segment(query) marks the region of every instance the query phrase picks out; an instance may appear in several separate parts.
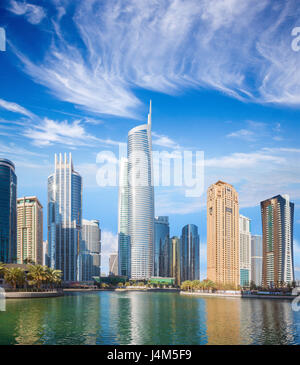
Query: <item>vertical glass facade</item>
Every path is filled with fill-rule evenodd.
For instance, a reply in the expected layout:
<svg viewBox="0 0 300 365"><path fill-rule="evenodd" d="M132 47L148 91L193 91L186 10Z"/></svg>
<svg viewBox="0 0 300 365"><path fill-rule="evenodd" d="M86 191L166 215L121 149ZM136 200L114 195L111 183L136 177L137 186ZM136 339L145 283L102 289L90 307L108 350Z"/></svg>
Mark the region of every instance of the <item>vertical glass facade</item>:
<svg viewBox="0 0 300 365"><path fill-rule="evenodd" d="M17 188L17 178L15 172L15 167L13 163L6 159L0 159L0 262L7 263L15 263L17 260Z"/></svg>
<svg viewBox="0 0 300 365"><path fill-rule="evenodd" d="M200 280L200 250L199 241L198 226L190 224L183 227L182 231L181 242L181 248L180 252L181 260L180 268L181 274L181 282L188 280Z"/></svg>
<svg viewBox="0 0 300 365"><path fill-rule="evenodd" d="M250 234L251 227L251 223L250 219L240 214L239 221L239 230L240 240L239 244L240 258L240 283L241 287L249 287L251 279L251 232Z"/></svg>
<svg viewBox="0 0 300 365"><path fill-rule="evenodd" d="M128 217L129 219L128 190L128 158L124 158L120 160L119 181L119 199L118 222L118 265L119 275L123 276L130 277L130 245L129 226Z"/></svg>
<svg viewBox="0 0 300 365"><path fill-rule="evenodd" d="M168 217L156 217L154 221L154 247L153 254L154 252L153 259L153 276L158 277L156 276L165 277L170 277L171 273L171 259L170 257L171 253L169 228L169 224Z"/></svg>
<svg viewBox="0 0 300 365"><path fill-rule="evenodd" d="M153 251L154 229L154 196L152 158L151 123L151 103L148 118L148 124L143 125L133 128L128 134L128 169L129 191L128 197L129 213L129 229L131 252L131 279L147 279L151 277L153 273Z"/></svg>
<svg viewBox="0 0 300 365"><path fill-rule="evenodd" d="M251 240L251 281L257 286L262 286L262 265L263 257L262 240L262 236L256 235L252 235Z"/></svg>
<svg viewBox="0 0 300 365"><path fill-rule="evenodd" d="M79 254L81 238L82 214L82 180L80 175L74 171L71 153L68 162L66 153L63 160L61 153L58 160L57 155L55 155L55 171L53 175L49 176L48 181L48 239L50 263L51 267L62 271L64 281L75 281L79 280Z"/></svg>

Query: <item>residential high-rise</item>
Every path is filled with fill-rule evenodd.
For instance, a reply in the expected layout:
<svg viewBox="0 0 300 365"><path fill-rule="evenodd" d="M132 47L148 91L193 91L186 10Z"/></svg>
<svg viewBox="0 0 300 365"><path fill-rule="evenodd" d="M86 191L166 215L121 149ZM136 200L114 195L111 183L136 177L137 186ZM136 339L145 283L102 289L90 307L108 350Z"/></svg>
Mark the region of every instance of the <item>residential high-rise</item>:
<svg viewBox="0 0 300 365"><path fill-rule="evenodd" d="M232 185L221 181L209 186L207 194L207 278L217 283L228 284L232 284L237 287L240 283L239 250L239 211L238 194Z"/></svg>
<svg viewBox="0 0 300 365"><path fill-rule="evenodd" d="M251 280L251 235L250 231L251 231L250 219L240 214L239 223L240 247L239 245L240 253L240 283L241 287L249 287Z"/></svg>
<svg viewBox="0 0 300 365"><path fill-rule="evenodd" d="M262 267L263 257L262 240L262 236L258 235L252 235L251 238L251 280L255 285L259 287L262 286Z"/></svg>
<svg viewBox="0 0 300 365"><path fill-rule="evenodd" d="M293 231L294 209L294 203L290 202L289 195L278 195L261 202L261 209L263 236L263 286L277 287L294 281L294 268L293 245Z"/></svg>
<svg viewBox="0 0 300 365"><path fill-rule="evenodd" d="M170 257L171 253L169 227L169 221L167 216L160 216L155 218L154 223L154 247L153 254L154 252L153 259L153 276L158 277L170 277L171 268L170 267L171 263L171 259Z"/></svg>
<svg viewBox="0 0 300 365"><path fill-rule="evenodd" d="M198 228L195 224L189 224L184 226L182 230L180 250L180 260L181 260L180 264L181 282L188 280L200 280L200 252Z"/></svg>
<svg viewBox="0 0 300 365"><path fill-rule="evenodd" d="M0 158L0 262L7 263L14 263L17 259L17 178L15 172L15 167L13 163L6 159Z"/></svg>
<svg viewBox="0 0 300 365"><path fill-rule="evenodd" d="M19 264L28 263L34 263L39 265L43 265L43 208L37 197L33 196L28 197L17 198L17 260Z"/></svg>
<svg viewBox="0 0 300 365"><path fill-rule="evenodd" d="M138 126L130 130L128 134L128 170L129 192L128 196L129 210L129 229L131 252L131 279L147 279L151 277L153 273L153 252L154 230L154 197L152 151L151 126L151 101L150 103L150 110L148 116L148 124Z"/></svg>
<svg viewBox="0 0 300 365"><path fill-rule="evenodd" d="M109 275L112 276L118 276L118 254L116 253L111 253L109 257Z"/></svg>
<svg viewBox="0 0 300 365"><path fill-rule="evenodd" d="M53 174L49 176L48 181L48 247L51 267L62 271L62 279L65 281L79 281L79 254L81 238L82 216L82 178L73 168L72 156L70 152L69 162L65 153L64 160L61 153L58 158L55 154L55 170Z"/></svg>
<svg viewBox="0 0 300 365"><path fill-rule="evenodd" d="M175 285L179 286L181 284L180 265L180 238L174 236L170 239L171 245L172 254L171 257L171 272L170 276L174 278L175 278Z"/></svg>
<svg viewBox="0 0 300 365"><path fill-rule="evenodd" d="M129 228L129 224L128 217L129 219L128 190L128 158L122 158L120 162L119 179L119 199L118 222L118 257L119 273L120 275L130 277L130 243Z"/></svg>
<svg viewBox="0 0 300 365"><path fill-rule="evenodd" d="M91 220L91 221L83 219L82 222L82 236L80 254L80 281L92 281L94 277L99 277L101 270L101 231L99 227L99 220Z"/></svg>
<svg viewBox="0 0 300 365"><path fill-rule="evenodd" d="M48 241L46 240L47 241L43 241L43 266L47 266L50 267L49 257L48 250Z"/></svg>

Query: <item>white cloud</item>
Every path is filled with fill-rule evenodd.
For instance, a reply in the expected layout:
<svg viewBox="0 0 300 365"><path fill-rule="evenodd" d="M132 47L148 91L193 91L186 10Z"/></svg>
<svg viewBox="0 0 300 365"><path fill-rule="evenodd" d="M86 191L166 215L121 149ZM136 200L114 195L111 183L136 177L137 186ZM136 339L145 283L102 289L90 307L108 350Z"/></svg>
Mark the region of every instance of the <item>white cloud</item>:
<svg viewBox="0 0 300 365"><path fill-rule="evenodd" d="M0 99L0 108L2 108L11 112L18 113L26 116L32 118L34 117L34 114L29 111L23 107L16 103L7 101L3 99Z"/></svg>
<svg viewBox="0 0 300 365"><path fill-rule="evenodd" d="M10 5L8 9L13 13L16 15L24 15L29 23L34 24L34 25L38 24L43 20L46 15L45 11L44 10L41 6L30 4L24 1L20 1L10 0Z"/></svg>
<svg viewBox="0 0 300 365"><path fill-rule="evenodd" d="M97 113L136 117L136 111L141 104L133 91L136 87L172 94L180 92L188 88L198 88L203 87L218 90L233 97L243 100L278 103L298 106L300 98L300 75L299 64L300 54L291 50L291 28L298 19L296 1L291 0L278 7L266 0L255 1L255 7L252 0L189 0L137 0L100 2L92 0L77 3L71 23L65 29L63 20L69 13L68 2L56 1L58 17L51 22L54 37L41 62L34 62L16 50L16 53L23 62L23 68L35 81L44 85L59 99L76 104L82 108ZM67 32L78 32L81 39L81 47L71 42Z"/></svg>
<svg viewBox="0 0 300 365"><path fill-rule="evenodd" d="M163 147L175 149L180 149L180 146L173 140L167 136L158 134L159 133L152 132L152 136L155 137L152 141L153 145L157 145Z"/></svg>

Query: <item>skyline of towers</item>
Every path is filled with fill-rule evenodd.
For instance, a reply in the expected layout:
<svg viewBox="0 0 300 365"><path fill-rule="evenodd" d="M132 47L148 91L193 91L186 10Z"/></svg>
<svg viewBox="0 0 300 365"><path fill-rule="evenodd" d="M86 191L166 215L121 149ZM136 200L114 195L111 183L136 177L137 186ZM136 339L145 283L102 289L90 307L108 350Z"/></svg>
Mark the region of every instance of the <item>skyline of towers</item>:
<svg viewBox="0 0 300 365"><path fill-rule="evenodd" d="M181 282L188 280L200 280L200 241L198 231L198 227L193 224L188 224L182 228L181 242L180 249L180 266Z"/></svg>
<svg viewBox="0 0 300 365"><path fill-rule="evenodd" d="M82 219L82 236L80 254L80 280L85 281L91 281L93 277L99 277L101 272L101 231L98 220L90 220Z"/></svg>
<svg viewBox="0 0 300 365"><path fill-rule="evenodd" d="M128 205L128 210L130 245L131 250L130 259L131 264L130 275L132 279L147 279L151 277L153 273L153 254L154 232L154 197L152 151L151 124L152 113L150 100L150 105L147 124L137 126L131 129L128 134L128 180L129 184Z"/></svg>
<svg viewBox="0 0 300 365"><path fill-rule="evenodd" d="M218 181L217 183L213 184L208 188L207 195L207 277L214 282L224 284L232 284L237 287L240 283L240 269L239 264L240 260L239 245L239 211L238 194L233 186L222 181Z"/></svg>
<svg viewBox="0 0 300 365"><path fill-rule="evenodd" d="M43 207L36 196L31 196L29 197L17 198L17 262L21 264L28 261L39 265L43 265Z"/></svg>
<svg viewBox="0 0 300 365"><path fill-rule="evenodd" d="M293 250L293 234L294 212L294 203L290 202L289 195L278 195L261 202L261 210L263 241L263 273L262 280L264 286L279 286L283 283L292 283L294 279Z"/></svg>
<svg viewBox="0 0 300 365"><path fill-rule="evenodd" d="M17 258L17 177L15 173L15 166L9 159L0 158L0 262L7 263L13 263Z"/></svg>
<svg viewBox="0 0 300 365"><path fill-rule="evenodd" d="M62 271L62 276L64 281L79 281L79 254L81 237L82 217L82 177L74 170L71 152L68 161L66 152L63 159L62 154L59 154L59 160L55 153L55 172L48 177L48 247L51 267Z"/></svg>
<svg viewBox="0 0 300 365"><path fill-rule="evenodd" d="M171 252L170 245L170 235L169 220L167 216L159 216L154 218L154 238L153 261L153 276L158 277L170 277L170 267L171 263L170 256Z"/></svg>
<svg viewBox="0 0 300 365"><path fill-rule="evenodd" d="M251 238L251 281L257 286L262 286L262 269L263 255L262 240L262 236L260 235L252 235Z"/></svg>
<svg viewBox="0 0 300 365"><path fill-rule="evenodd" d="M240 283L241 287L249 286L251 281L251 220L247 217L240 215L239 218L239 224L240 246L239 244L240 252Z"/></svg>

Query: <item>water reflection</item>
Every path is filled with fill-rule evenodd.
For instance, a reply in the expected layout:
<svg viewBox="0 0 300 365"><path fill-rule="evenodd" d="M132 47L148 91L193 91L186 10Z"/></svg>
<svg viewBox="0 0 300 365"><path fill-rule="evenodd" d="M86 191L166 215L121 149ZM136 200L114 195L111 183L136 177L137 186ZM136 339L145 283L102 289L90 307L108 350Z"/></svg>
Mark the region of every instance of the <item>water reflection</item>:
<svg viewBox="0 0 300 365"><path fill-rule="evenodd" d="M86 294L78 293L57 298L26 300L7 300L7 312L0 312L0 344L159 344L300 344L300 312L292 312L290 301L229 298L209 298L182 296L172 293L115 292L97 292Z"/></svg>

